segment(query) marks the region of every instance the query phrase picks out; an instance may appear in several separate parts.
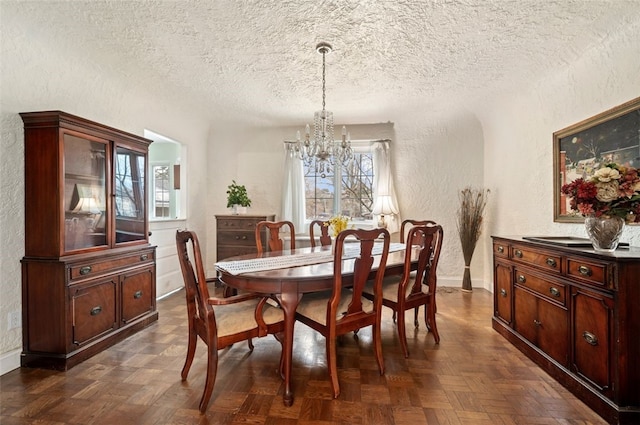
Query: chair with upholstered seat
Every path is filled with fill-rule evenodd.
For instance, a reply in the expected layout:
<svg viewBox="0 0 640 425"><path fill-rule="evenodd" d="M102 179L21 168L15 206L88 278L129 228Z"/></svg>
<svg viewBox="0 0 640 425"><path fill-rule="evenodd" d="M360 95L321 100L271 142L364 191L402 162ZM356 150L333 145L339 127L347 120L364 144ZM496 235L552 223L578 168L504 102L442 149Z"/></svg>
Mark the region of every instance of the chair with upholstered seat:
<svg viewBox="0 0 640 425"><path fill-rule="evenodd" d="M260 255L264 250L262 243L262 234L266 229L268 233L267 240L268 247L270 251L283 251L285 246L283 239L281 239L280 234L284 228L286 230L288 229L290 237L290 244L289 248L292 250L295 249L295 229L293 223L290 221L259 221L255 228L255 236L257 252Z"/></svg>
<svg viewBox="0 0 640 425"><path fill-rule="evenodd" d="M397 328L402 349L405 357L409 357L406 334L405 317L405 310L414 309L414 325L418 329L418 310L420 306L425 306L424 317L427 331L432 331L436 344L441 340L437 329L435 315L435 308L437 277L436 271L443 239L443 229L440 225L414 226L407 232L405 258L402 278L391 276L384 279L382 305L394 310L394 318L397 314ZM373 300L375 296L375 286L370 281L364 289L364 296ZM415 272L411 272L412 264L412 250L417 257L417 268Z"/></svg>
<svg viewBox="0 0 640 425"><path fill-rule="evenodd" d="M274 334L281 344L284 327L284 316L282 310L266 303L267 298L256 294L247 293L226 298L210 297L205 277L198 239L194 232L177 230L176 235L176 243L179 260L185 285L189 329L187 355L181 374L182 380L186 380L193 361L197 342L199 337L207 346L208 351L205 387L199 405L200 412L205 413L212 394L217 371L218 357L218 350L228 347L237 342L248 340L250 349L252 350L251 338ZM193 254L190 260L189 250Z"/></svg>
<svg viewBox="0 0 640 425"><path fill-rule="evenodd" d="M428 220L422 220L406 219L401 222L400 237L400 243L405 243L406 236L411 227L418 226L432 226L438 224L434 221Z"/></svg>
<svg viewBox="0 0 640 425"><path fill-rule="evenodd" d="M382 305L381 301L382 281L385 271L389 248L390 236L388 230L379 228L371 230L350 229L340 232L336 239L333 268L333 287L331 291L307 294L303 296L297 308L296 319L322 334L326 341L326 353L330 379L334 397L340 394L337 369L336 336L372 325L375 354L381 375L384 374L384 363L382 355L381 332L380 326ZM377 295L372 302L362 296L362 291L375 265L379 265L374 278L374 290ZM349 238L349 251L359 249L357 258L343 259L345 238ZM343 280L343 273L349 272L349 278Z"/></svg>
<svg viewBox="0 0 640 425"><path fill-rule="evenodd" d="M309 226L310 246L315 248L316 244L314 229L319 226L320 231L319 242L321 246L331 246L331 238L329 234L329 222L324 220L312 220Z"/></svg>

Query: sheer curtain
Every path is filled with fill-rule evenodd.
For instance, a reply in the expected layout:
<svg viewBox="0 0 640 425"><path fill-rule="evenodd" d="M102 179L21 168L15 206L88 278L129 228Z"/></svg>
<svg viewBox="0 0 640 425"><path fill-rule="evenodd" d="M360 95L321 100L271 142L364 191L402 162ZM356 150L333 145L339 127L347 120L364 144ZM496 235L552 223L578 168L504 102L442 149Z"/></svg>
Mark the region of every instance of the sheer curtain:
<svg viewBox="0 0 640 425"><path fill-rule="evenodd" d="M396 211L400 211L397 200L391 169L390 148L390 140L385 140L372 141L374 176L373 188L374 194L374 206L379 196L391 196L390 201L392 206ZM387 229L390 233L394 233L400 231L400 224L401 220L400 213L385 216L385 221L387 224ZM373 218L377 222L379 215Z"/></svg>
<svg viewBox="0 0 640 425"><path fill-rule="evenodd" d="M285 155L284 172L282 195L281 219L291 221L294 225L297 234L303 234L306 232L305 219L305 198L303 162L298 158L297 159L291 142L284 142Z"/></svg>

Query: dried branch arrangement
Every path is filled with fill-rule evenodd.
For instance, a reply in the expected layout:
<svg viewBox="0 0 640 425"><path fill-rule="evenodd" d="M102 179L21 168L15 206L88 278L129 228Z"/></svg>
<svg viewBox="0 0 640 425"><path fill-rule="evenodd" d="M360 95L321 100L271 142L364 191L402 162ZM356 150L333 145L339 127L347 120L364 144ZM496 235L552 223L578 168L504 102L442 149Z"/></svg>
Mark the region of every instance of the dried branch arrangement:
<svg viewBox="0 0 640 425"><path fill-rule="evenodd" d="M460 238L465 264L462 286L462 290L467 291L472 291L470 271L470 265L477 242L481 234L481 227L483 219L483 215L490 191L487 189L478 189L466 187L459 193L460 207L457 213L457 227Z"/></svg>

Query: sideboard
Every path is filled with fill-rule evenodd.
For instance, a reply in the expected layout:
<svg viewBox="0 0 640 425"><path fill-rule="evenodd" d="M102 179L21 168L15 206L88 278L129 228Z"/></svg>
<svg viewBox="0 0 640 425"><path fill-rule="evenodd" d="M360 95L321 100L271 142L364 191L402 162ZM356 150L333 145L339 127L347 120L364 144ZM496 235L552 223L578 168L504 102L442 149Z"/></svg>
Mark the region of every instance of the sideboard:
<svg viewBox="0 0 640 425"><path fill-rule="evenodd" d="M258 215L251 215L239 214L237 215L216 215L216 260L219 261L229 257L234 256L249 254L257 252L255 237L255 228L258 222L263 221L272 221L276 218L274 214ZM264 247L266 244L266 233L262 242Z"/></svg>
<svg viewBox="0 0 640 425"><path fill-rule="evenodd" d="M575 248L528 241L520 237L507 237L493 236L494 308L492 327L587 405L611 424L640 424L640 247L622 248L611 254L597 253L590 247Z"/></svg>

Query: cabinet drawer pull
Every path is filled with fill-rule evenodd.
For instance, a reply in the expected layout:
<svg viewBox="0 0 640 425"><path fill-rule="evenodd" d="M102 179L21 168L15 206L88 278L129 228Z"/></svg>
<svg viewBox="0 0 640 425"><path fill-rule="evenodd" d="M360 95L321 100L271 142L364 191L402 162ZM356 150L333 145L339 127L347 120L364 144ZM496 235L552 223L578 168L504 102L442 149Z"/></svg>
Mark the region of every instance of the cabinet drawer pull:
<svg viewBox="0 0 640 425"><path fill-rule="evenodd" d="M503 297L507 297L507 293L506 289L502 288L500 291L500 295Z"/></svg>
<svg viewBox="0 0 640 425"><path fill-rule="evenodd" d="M526 277L523 275L519 275L517 279L519 283L525 283L526 281Z"/></svg>
<svg viewBox="0 0 640 425"><path fill-rule="evenodd" d="M499 253L503 253L504 251L504 247L502 246L498 246L497 250Z"/></svg>
<svg viewBox="0 0 640 425"><path fill-rule="evenodd" d="M517 249L517 250L514 251L514 255L519 258L522 258L523 254L522 251Z"/></svg>
<svg viewBox="0 0 640 425"><path fill-rule="evenodd" d="M133 296L134 299L138 299L142 297L142 290L139 290L135 292Z"/></svg>
<svg viewBox="0 0 640 425"><path fill-rule="evenodd" d="M542 325L541 322L535 319L534 318L533 322L536 327L540 327Z"/></svg>
<svg viewBox="0 0 640 425"><path fill-rule="evenodd" d="M551 258L547 258L545 263L551 267L556 267L557 264L555 259Z"/></svg>
<svg viewBox="0 0 640 425"><path fill-rule="evenodd" d="M86 275L90 273L92 269L91 266L83 266L85 267L81 267L79 271L80 275Z"/></svg>
<svg viewBox="0 0 640 425"><path fill-rule="evenodd" d="M95 316L101 313L102 309L102 307L100 306L96 306L90 310L90 314L91 316Z"/></svg>
<svg viewBox="0 0 640 425"><path fill-rule="evenodd" d="M148 258L148 254L143 254L140 256L140 260L142 261L146 261Z"/></svg>
<svg viewBox="0 0 640 425"><path fill-rule="evenodd" d="M598 338L593 334L589 332L585 331L584 330L583 335L582 335L586 342L591 345L594 346L598 345Z"/></svg>
<svg viewBox="0 0 640 425"><path fill-rule="evenodd" d="M592 271L590 267L582 265L580 267L579 265L578 271L581 275L586 276L590 276L592 275Z"/></svg>
<svg viewBox="0 0 640 425"><path fill-rule="evenodd" d="M549 291L551 295L553 295L555 297L560 297L560 292L557 288L553 287L550 287Z"/></svg>

